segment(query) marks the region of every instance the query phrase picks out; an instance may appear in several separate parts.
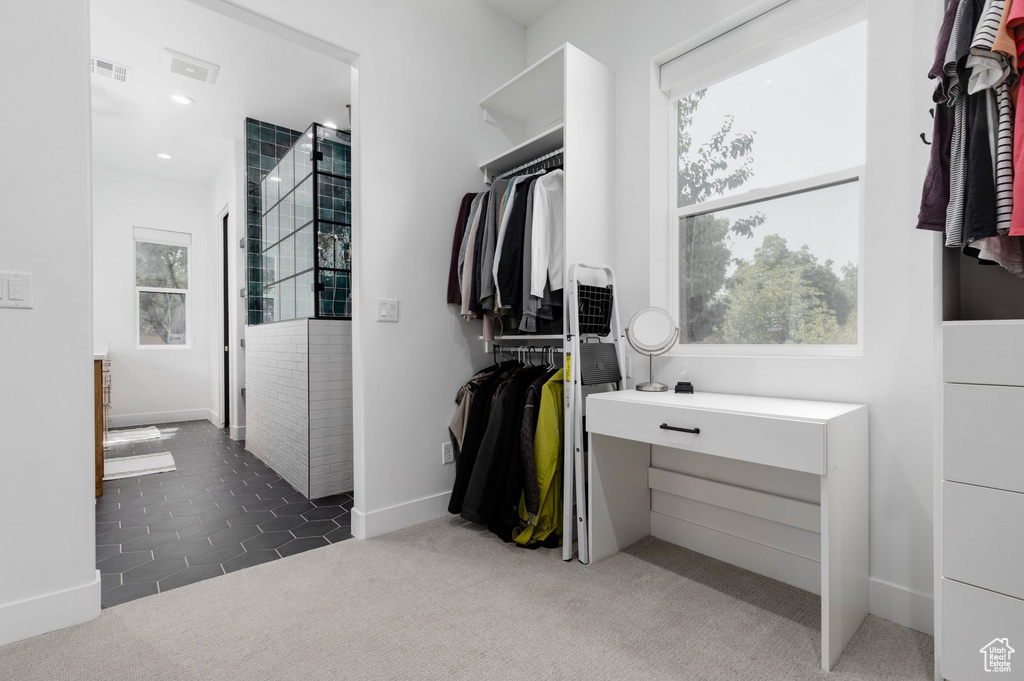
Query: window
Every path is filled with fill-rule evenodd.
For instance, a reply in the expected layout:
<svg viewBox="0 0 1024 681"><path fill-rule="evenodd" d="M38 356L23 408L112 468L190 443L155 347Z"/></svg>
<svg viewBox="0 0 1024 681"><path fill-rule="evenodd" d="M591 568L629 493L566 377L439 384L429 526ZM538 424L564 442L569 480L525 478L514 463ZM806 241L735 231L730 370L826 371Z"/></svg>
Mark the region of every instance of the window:
<svg viewBox="0 0 1024 681"><path fill-rule="evenodd" d="M680 319L680 341L690 353L710 344L718 351L749 352L752 346L776 354L808 353L806 346L828 346L823 354L842 354L859 345L861 206L860 181L864 164L867 24L846 21L838 28L831 22L827 36L819 25L814 38L774 45L740 67L723 73L720 60L708 69L715 81L696 90L693 72L687 69L685 89L672 90L673 160L671 170L673 228L670 232L673 289L669 300ZM734 58L744 38L733 31L708 44ZM707 54L688 54L665 65L681 72L691 55L694 63L709 62ZM740 27L746 31L765 31L772 23L758 25L783 7Z"/></svg>
<svg viewBox="0 0 1024 681"><path fill-rule="evenodd" d="M135 278L138 344L145 347L188 346L189 314L190 234L135 227Z"/></svg>

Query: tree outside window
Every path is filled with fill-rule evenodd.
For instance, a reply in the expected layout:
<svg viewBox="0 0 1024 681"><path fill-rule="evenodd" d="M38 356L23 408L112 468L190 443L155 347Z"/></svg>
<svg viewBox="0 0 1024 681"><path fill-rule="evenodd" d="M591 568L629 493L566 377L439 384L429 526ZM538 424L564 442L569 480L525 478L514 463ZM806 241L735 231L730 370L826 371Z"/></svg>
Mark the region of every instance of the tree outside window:
<svg viewBox="0 0 1024 681"><path fill-rule="evenodd" d="M135 246L136 301L138 314L138 341L140 346L183 346L188 344L189 245L190 235L172 232L153 234L158 230L145 230L142 237L137 227ZM150 240L146 238L180 243L164 243Z"/></svg>

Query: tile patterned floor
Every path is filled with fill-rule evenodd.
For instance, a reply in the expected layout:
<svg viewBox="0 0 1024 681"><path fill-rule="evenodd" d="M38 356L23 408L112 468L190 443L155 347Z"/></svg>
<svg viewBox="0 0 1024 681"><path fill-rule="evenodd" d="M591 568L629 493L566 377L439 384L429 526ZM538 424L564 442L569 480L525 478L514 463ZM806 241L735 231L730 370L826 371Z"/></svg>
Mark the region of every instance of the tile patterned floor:
<svg viewBox="0 0 1024 681"><path fill-rule="evenodd" d="M169 451L174 457L177 471L104 482L104 494L96 503L97 566L102 576L102 606L108 607L351 538L350 525L351 495L343 494L311 502L245 449L244 444L231 440L226 429L220 429L204 420L159 425L161 439L113 445L106 455L111 458Z"/></svg>

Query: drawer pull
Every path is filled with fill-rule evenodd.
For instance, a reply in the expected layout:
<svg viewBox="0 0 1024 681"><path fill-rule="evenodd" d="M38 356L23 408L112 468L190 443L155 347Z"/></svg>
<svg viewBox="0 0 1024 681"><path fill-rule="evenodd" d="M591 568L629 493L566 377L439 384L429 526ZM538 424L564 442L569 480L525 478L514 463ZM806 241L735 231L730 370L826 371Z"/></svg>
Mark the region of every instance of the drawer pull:
<svg viewBox="0 0 1024 681"><path fill-rule="evenodd" d="M660 426L661 429L695 434L700 434L700 428L691 428L693 429L671 426L663 422Z"/></svg>

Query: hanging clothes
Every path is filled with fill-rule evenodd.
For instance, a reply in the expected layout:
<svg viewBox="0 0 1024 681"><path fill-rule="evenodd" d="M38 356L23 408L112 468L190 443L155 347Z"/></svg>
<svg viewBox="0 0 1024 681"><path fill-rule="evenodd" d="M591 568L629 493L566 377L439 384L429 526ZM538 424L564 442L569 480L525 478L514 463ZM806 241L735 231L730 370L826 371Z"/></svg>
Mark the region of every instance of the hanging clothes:
<svg viewBox="0 0 1024 681"><path fill-rule="evenodd" d="M562 533L562 472L564 413L563 406L564 370L558 370L542 385L537 417L537 424L531 448L537 489L525 488L519 506L518 513L520 522L513 536L514 541L521 546L533 547L540 546L558 547Z"/></svg>
<svg viewBox="0 0 1024 681"><path fill-rule="evenodd" d="M459 283L460 269L459 265L460 253L464 253L462 246L468 218L471 206L477 195L473 193L466 193L462 200L456 224L452 250L448 281L447 296L447 303L460 305L462 301L461 287Z"/></svg>
<svg viewBox="0 0 1024 681"><path fill-rule="evenodd" d="M564 285L564 262L565 258L564 243L565 226L564 221L564 170L554 170L538 180L534 203L531 268L531 295L540 297L544 295L545 283L549 283L551 291L561 291Z"/></svg>
<svg viewBox="0 0 1024 681"><path fill-rule="evenodd" d="M937 40L933 64L928 74L929 78L937 81L933 95L934 115L931 153L924 186L918 220L917 229L943 231L946 227L947 208L950 200L950 148L954 129L952 113L947 105L951 75L944 68L947 57L947 50L961 0L952 0L947 7Z"/></svg>

